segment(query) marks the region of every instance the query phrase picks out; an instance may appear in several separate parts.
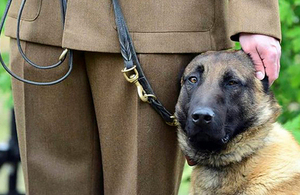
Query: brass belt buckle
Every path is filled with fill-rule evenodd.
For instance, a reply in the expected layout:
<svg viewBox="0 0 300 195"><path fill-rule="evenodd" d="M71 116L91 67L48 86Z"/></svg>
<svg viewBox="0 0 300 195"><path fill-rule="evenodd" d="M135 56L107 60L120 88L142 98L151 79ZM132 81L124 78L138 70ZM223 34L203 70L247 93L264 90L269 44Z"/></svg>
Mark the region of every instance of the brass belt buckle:
<svg viewBox="0 0 300 195"><path fill-rule="evenodd" d="M148 102L149 104L149 97L156 99L156 96L152 94L147 94L144 89L143 87L138 80L139 78L139 74L136 68L136 66L131 67L133 68L128 69L124 68L121 72L122 72L125 78L128 82L133 83L135 84L137 88L138 94L140 98L143 102Z"/></svg>

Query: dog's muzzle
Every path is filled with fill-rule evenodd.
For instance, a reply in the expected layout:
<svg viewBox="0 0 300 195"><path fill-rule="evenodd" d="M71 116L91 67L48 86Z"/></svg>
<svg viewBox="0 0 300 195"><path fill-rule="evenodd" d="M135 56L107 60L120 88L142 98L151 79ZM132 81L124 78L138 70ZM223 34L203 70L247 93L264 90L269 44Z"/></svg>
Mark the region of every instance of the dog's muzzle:
<svg viewBox="0 0 300 195"><path fill-rule="evenodd" d="M230 136L225 132L224 125L221 118L220 114L216 113L212 108L206 107L198 107L190 111L186 132L187 136L190 143L194 148L201 150L216 150L221 148L225 144L229 141Z"/></svg>
<svg viewBox="0 0 300 195"><path fill-rule="evenodd" d="M192 120L195 125L202 126L210 125L210 124L212 121L215 115L215 113L211 110L213 109L207 108L200 108L198 109L192 113L191 118L192 116Z"/></svg>

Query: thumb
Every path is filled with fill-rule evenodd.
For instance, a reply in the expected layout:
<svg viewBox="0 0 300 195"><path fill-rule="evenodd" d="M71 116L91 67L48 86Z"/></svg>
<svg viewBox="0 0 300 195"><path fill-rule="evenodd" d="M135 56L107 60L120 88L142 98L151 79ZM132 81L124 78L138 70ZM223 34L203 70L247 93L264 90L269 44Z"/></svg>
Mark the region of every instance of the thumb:
<svg viewBox="0 0 300 195"><path fill-rule="evenodd" d="M260 80L264 79L265 75L265 68L262 60L257 52L253 52L249 53L249 54L255 66L256 73L256 77Z"/></svg>

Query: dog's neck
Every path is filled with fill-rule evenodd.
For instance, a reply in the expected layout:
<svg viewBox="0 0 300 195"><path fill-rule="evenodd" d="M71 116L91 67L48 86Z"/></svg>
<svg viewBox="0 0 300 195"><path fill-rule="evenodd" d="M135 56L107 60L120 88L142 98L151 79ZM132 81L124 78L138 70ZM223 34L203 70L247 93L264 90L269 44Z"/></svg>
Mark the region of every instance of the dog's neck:
<svg viewBox="0 0 300 195"><path fill-rule="evenodd" d="M273 125L272 123L268 123L256 128L252 128L238 135L227 144L226 149L222 150L218 152L208 152L210 153L191 151L196 157L193 159L197 159L197 165L204 166L216 167L220 167L227 166L234 163L238 163L257 152L260 149L264 147L266 138Z"/></svg>

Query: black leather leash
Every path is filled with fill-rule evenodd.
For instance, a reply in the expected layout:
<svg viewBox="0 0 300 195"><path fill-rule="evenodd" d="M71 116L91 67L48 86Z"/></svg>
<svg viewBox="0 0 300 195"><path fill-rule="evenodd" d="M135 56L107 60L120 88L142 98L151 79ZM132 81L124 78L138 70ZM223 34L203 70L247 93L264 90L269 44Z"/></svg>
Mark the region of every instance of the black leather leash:
<svg viewBox="0 0 300 195"><path fill-rule="evenodd" d="M19 32L20 34L20 26L22 14L26 3L26 0L22 0L17 19L17 31L16 36L18 48L20 53L26 62L32 66L39 69L50 69L55 68L61 65L65 60L68 53L69 53L69 60L68 64L69 68L66 74L60 78L56 80L48 82L40 82L28 80L20 77L11 71L5 63L3 59L0 50L0 62L5 70L13 77L22 82L34 85L44 86L57 84L58 83L66 79L70 74L72 70L73 66L73 51L68 49L65 49L60 56L58 62L52 65L42 66L36 64L29 59L27 57L24 53L21 46ZM0 37L6 19L12 0L8 0L0 25ZM60 0L61 4L61 10L62 26L64 26L65 16L67 4L67 0Z"/></svg>
<svg viewBox="0 0 300 195"><path fill-rule="evenodd" d="M150 104L156 111L164 120L168 125L173 126L177 126L178 122L174 115L171 114L161 103L157 98L143 72L142 68L140 64L134 47L133 42L130 35L120 6L118 0L112 0L114 9L115 16L115 20L117 28L119 39L121 52L124 62L125 67L122 71L127 81L131 83L134 83L137 87L138 94L141 100Z"/></svg>
<svg viewBox="0 0 300 195"><path fill-rule="evenodd" d="M143 102L148 102L157 112L164 120L168 125L173 126L177 126L178 124L177 120L161 103L157 98L154 93L150 85L143 72L135 51L132 40L129 33L126 23L119 4L118 0L112 0L114 8L115 15L115 19L118 32L121 51L124 61L125 67L122 71L127 81L133 83L137 86L138 94L140 98ZM8 68L3 59L0 52L0 61L4 69L13 77L17 79L22 82L34 85L53 85L58 83L62 81L67 78L70 74L72 70L73 66L73 51L68 49L64 50L59 58L58 62L52 65L44 66L40 66L31 61L24 53L21 47L19 32L20 34L20 23L22 15L26 2L26 0L22 0L20 8L17 19L17 34L16 34L19 51L25 61L34 67L40 69L49 69L57 67L61 65L64 61L69 52L69 69L65 75L59 79L49 82L38 82L25 79L20 77L14 73ZM6 8L0 24L0 36L4 25L12 0L8 0ZM60 0L61 4L62 26L64 26L67 3L67 0Z"/></svg>

